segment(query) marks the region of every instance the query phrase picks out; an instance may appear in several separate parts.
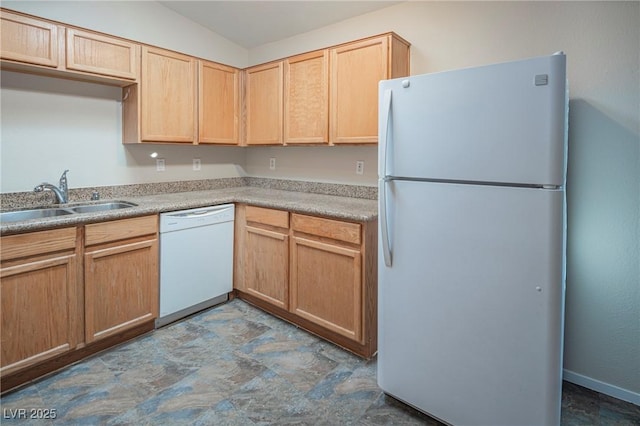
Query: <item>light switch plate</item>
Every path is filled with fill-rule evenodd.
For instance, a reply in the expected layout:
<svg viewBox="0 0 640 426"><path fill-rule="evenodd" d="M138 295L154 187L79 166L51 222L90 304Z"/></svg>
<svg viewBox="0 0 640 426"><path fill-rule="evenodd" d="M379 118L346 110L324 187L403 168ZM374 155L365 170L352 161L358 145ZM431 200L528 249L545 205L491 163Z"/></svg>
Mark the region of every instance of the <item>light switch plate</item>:
<svg viewBox="0 0 640 426"><path fill-rule="evenodd" d="M363 174L364 170L364 161L358 160L360 161L356 161L356 174L361 175Z"/></svg>
<svg viewBox="0 0 640 426"><path fill-rule="evenodd" d="M276 166L276 159L272 157L271 159L270 157L269 168L271 170L275 170Z"/></svg>
<svg viewBox="0 0 640 426"><path fill-rule="evenodd" d="M160 172L165 171L165 159L161 159L159 158L157 159L156 160L156 171Z"/></svg>
<svg viewBox="0 0 640 426"><path fill-rule="evenodd" d="M193 170L196 171L200 171L201 169L201 159L197 158L194 158L193 161Z"/></svg>

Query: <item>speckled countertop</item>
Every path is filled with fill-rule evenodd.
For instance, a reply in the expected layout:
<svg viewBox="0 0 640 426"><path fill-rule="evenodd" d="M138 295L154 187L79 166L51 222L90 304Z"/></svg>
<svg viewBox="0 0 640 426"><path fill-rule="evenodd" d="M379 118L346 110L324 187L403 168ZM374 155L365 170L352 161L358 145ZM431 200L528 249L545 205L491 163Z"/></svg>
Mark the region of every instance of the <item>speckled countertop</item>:
<svg viewBox="0 0 640 426"><path fill-rule="evenodd" d="M266 188L251 186L238 186L234 187L196 191L179 192L137 196L127 196L110 199L103 199L99 202L118 201L127 201L137 204L137 206L118 210L89 213L76 214L17 222L0 223L0 234L5 235L118 219L143 215L230 203L244 203L252 205L354 221L366 222L377 219L377 200Z"/></svg>

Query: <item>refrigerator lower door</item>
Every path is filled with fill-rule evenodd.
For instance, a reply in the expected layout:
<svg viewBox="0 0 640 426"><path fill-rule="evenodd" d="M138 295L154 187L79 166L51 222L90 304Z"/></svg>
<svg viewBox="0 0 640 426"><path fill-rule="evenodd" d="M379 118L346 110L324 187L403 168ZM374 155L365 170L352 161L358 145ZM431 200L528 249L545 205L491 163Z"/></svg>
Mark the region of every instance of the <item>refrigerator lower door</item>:
<svg viewBox="0 0 640 426"><path fill-rule="evenodd" d="M378 384L385 392L437 418L454 425L558 425L560 420L564 289L563 266L563 191L508 187L403 181L390 181L380 188L386 190L388 236L393 266L386 267L381 252L379 263L379 329Z"/></svg>

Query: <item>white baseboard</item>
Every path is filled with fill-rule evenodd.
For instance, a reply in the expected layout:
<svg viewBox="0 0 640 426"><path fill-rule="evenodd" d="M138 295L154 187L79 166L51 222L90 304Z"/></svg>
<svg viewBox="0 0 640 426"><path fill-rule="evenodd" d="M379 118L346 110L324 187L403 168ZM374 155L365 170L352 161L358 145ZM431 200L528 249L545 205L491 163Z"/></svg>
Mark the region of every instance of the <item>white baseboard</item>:
<svg viewBox="0 0 640 426"><path fill-rule="evenodd" d="M640 406L640 393L638 393L603 382L565 369L563 371L563 379L570 382L615 398L635 404Z"/></svg>

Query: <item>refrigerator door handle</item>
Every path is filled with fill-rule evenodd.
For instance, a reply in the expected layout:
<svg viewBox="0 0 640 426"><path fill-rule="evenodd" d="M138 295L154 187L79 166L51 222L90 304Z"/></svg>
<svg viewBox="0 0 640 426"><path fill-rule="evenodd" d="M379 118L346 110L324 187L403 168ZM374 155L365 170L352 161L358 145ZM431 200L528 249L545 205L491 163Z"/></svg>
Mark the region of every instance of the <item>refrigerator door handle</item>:
<svg viewBox="0 0 640 426"><path fill-rule="evenodd" d="M384 114L379 131L380 157L379 160L379 208L382 249L385 265L391 268L392 262L389 239L386 194L387 184L390 179L387 175L387 156L389 139L388 132L391 115L391 111L392 89L386 89L383 93L382 105L381 107Z"/></svg>
<svg viewBox="0 0 640 426"><path fill-rule="evenodd" d="M379 137L380 149L379 169L378 178L383 178L387 176L387 170L386 172L387 164L388 138L388 131L391 114L391 109L392 89L386 89L383 94L382 107L384 114L384 119L382 120Z"/></svg>
<svg viewBox="0 0 640 426"><path fill-rule="evenodd" d="M388 226L386 192L388 182L392 179L385 178L379 179L379 207L380 223L382 246L382 251L385 264L388 268L392 266L392 256L390 248Z"/></svg>

